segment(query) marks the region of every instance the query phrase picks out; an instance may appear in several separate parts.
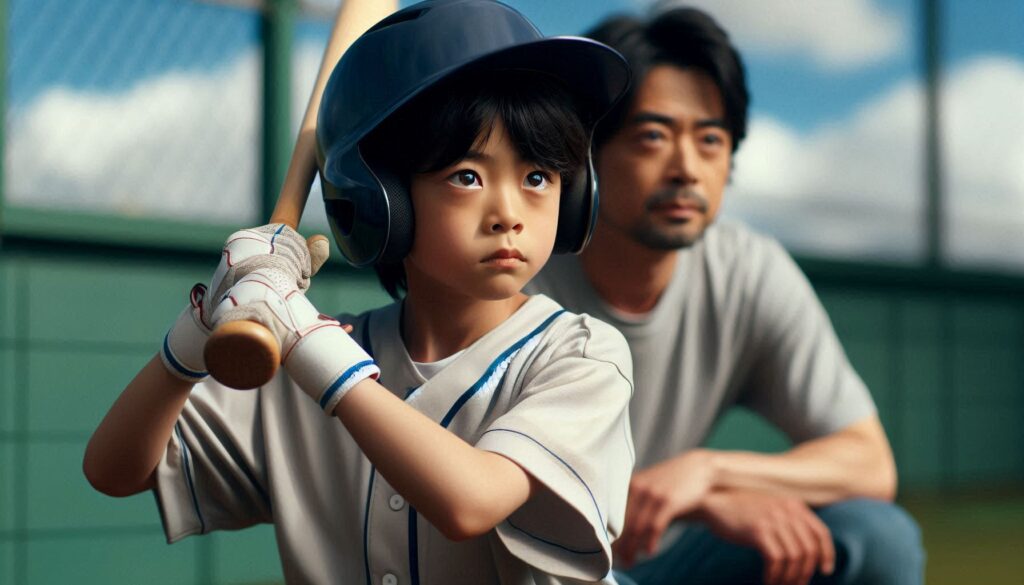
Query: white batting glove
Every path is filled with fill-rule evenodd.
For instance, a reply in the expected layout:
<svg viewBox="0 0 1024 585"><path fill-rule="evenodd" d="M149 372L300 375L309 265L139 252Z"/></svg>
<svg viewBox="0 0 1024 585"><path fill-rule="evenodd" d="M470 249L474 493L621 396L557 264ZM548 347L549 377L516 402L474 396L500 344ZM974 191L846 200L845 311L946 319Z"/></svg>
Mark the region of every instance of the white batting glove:
<svg viewBox="0 0 1024 585"><path fill-rule="evenodd" d="M228 291L213 313L212 319L215 324L240 319L247 319L260 323L273 332L281 347L282 363L298 386L319 404L326 414L330 415L345 393L367 377L378 378L380 370L373 360L342 328L338 321L320 313L297 287L291 274L273 269L258 269L244 276Z"/></svg>
<svg viewBox="0 0 1024 585"><path fill-rule="evenodd" d="M308 243L295 230L282 224L271 224L236 232L229 237L222 250L220 263L212 278L209 289L201 284L195 285L190 294L190 301L165 337L160 354L164 365L171 374L183 380L196 383L208 376L203 355L205 344L211 332L211 315L219 300L237 281L254 270L272 267L288 274L299 290L307 290L311 278L328 258L329 244L323 236L311 238Z"/></svg>
<svg viewBox="0 0 1024 585"><path fill-rule="evenodd" d="M188 382L197 383L201 381L208 375L203 356L203 349L211 331L205 319L204 305L207 289L203 284L196 284L191 290L189 302L166 335L160 353L161 360L169 372L176 377Z"/></svg>
<svg viewBox="0 0 1024 585"><path fill-rule="evenodd" d="M315 236L307 242L299 233L284 224L269 224L235 232L227 240L222 251L220 263L210 283L210 293L207 298L206 313L210 315L226 294L241 278L256 270L273 269L285 274L293 283L293 287L301 291L308 289L311 276L315 274L326 260L330 248L326 238Z"/></svg>

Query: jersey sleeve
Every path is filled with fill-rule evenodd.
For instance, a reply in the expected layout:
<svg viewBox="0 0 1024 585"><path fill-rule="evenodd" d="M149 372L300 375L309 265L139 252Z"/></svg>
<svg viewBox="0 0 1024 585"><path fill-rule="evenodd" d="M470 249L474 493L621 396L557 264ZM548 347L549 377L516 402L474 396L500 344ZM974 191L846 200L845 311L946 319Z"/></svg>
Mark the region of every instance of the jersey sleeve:
<svg viewBox="0 0 1024 585"><path fill-rule="evenodd" d="M163 457L158 466L155 493L166 537L170 544L187 536L222 529L237 529L271 521L271 508L265 487L267 483L262 431L260 423L260 389L249 391L232 390L208 379L195 387L175 426Z"/></svg>
<svg viewBox="0 0 1024 585"><path fill-rule="evenodd" d="M755 357L751 371L739 401L782 429L793 441L800 442L828 435L874 414L876 410L868 389L850 363L823 307L806 278L789 255L773 240L765 240L759 271L752 271L756 276L749 290L749 300L753 305L751 333L747 340L753 345Z"/></svg>
<svg viewBox="0 0 1024 585"><path fill-rule="evenodd" d="M494 421L476 444L479 448L498 453L516 462L542 485L525 504L495 528L498 536L509 552L529 564L552 575L590 581L600 580L611 570L612 555L610 545L621 529L634 458L627 407L632 390L632 366L627 344L617 330L587 316L579 317L582 326L544 347L525 374L522 388L513 408Z"/></svg>

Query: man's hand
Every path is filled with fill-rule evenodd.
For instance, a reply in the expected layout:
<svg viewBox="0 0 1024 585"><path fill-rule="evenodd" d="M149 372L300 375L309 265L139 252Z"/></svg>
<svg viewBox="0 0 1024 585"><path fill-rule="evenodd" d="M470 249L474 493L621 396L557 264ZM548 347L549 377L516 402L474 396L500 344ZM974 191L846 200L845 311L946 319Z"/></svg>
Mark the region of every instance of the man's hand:
<svg viewBox="0 0 1024 585"><path fill-rule="evenodd" d="M667 527L675 520L698 509L713 487L714 473L711 463L711 453L697 448L662 463L634 473L630 483L624 529L619 539L614 543L613 548L620 561L627 566L632 565L638 553L652 554Z"/></svg>
<svg viewBox="0 0 1024 585"><path fill-rule="evenodd" d="M764 584L769 585L806 585L818 570L827 575L832 573L835 560L834 542L828 529L803 500L748 490L722 490L709 494L699 512L699 518L717 535L733 543L757 549L765 560Z"/></svg>

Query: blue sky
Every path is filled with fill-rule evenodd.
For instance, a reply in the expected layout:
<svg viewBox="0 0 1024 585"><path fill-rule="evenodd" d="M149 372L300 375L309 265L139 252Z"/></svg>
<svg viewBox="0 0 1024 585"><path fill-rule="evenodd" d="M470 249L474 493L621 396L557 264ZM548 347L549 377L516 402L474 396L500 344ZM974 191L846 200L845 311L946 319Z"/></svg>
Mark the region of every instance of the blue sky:
<svg viewBox="0 0 1024 585"><path fill-rule="evenodd" d="M225 218L255 196L258 161L260 74L258 13L209 0L9 0L6 185L11 201L138 214L188 214L181 206L203 209L211 199L222 203ZM911 259L920 253L919 219L923 196L920 145L923 127L919 44L922 0L688 0L708 9L730 33L746 61L752 96L751 132L740 153L725 210L781 238L788 247L822 249L828 254ZM949 151L943 166L955 222L952 230L974 257L1012 256L1007 251L1024 248L1024 120L1024 3L1020 0L943 0L947 115L943 122ZM647 0L508 0L548 34L579 34L613 12L643 12L649 4ZM296 32L295 109L303 107L331 23L300 18ZM153 167L166 171L166 181L143 202L137 195L143 185L151 192Z"/></svg>
<svg viewBox="0 0 1024 585"><path fill-rule="evenodd" d="M260 22L249 12L207 3L170 0L10 0L10 26L9 100L19 106L53 84L102 92L122 90L144 78L172 70L209 69L231 60L257 42ZM877 0L882 9L894 13L905 23L909 49L881 63L850 71L828 71L797 55L778 55L753 48L737 38L746 59L756 110L767 111L799 128L811 127L826 119L847 112L858 103L900 79L918 75L920 56L912 41L919 36L918 0ZM946 0L948 67L978 54L997 52L1024 58L1024 3L1017 0ZM578 34L612 12L640 12L644 3L638 0L581 0L575 3L544 0L509 0L511 4L532 19L545 34ZM326 36L327 24L300 25L297 40Z"/></svg>

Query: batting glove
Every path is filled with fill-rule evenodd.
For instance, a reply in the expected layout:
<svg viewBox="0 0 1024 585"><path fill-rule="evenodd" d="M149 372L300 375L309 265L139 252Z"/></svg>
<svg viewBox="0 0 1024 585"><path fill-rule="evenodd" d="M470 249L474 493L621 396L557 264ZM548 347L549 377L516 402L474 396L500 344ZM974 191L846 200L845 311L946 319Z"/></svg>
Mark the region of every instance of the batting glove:
<svg viewBox="0 0 1024 585"><path fill-rule="evenodd" d="M201 284L195 285L190 294L190 301L165 337L160 354L165 367L175 376L186 381L196 383L208 376L202 350L211 332L211 315L218 302L237 281L254 270L272 268L287 274L299 291L309 288L310 279L326 260L329 252L329 244L325 238L315 236L307 242L295 230L282 224L271 224L236 232L229 237L222 250L221 261L211 280L209 289Z"/></svg>
<svg viewBox="0 0 1024 585"><path fill-rule="evenodd" d="M310 238L309 243L295 230L283 224L269 224L263 226L237 231L229 237L222 251L221 261L211 280L208 299L207 314L212 314L213 308L222 301L224 296L241 278L254 271L264 269L277 270L285 275L300 292L309 288L311 276L315 274L326 260L329 252L329 242L321 236Z"/></svg>
<svg viewBox="0 0 1024 585"><path fill-rule="evenodd" d="M241 278L227 293L212 315L215 324L241 319L258 322L274 333L281 347L282 363L292 378L303 391L317 402L329 416L346 392L367 377L378 378L380 370L373 360L342 328L338 321L320 313L297 287L292 274L274 269L258 269Z"/></svg>
<svg viewBox="0 0 1024 585"><path fill-rule="evenodd" d="M166 335L160 353L161 360L169 372L176 377L188 382L197 383L201 381L208 375L203 356L203 349L211 331L207 321L204 306L207 290L203 284L196 284L191 290L189 302Z"/></svg>

